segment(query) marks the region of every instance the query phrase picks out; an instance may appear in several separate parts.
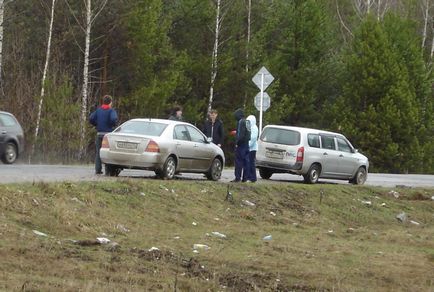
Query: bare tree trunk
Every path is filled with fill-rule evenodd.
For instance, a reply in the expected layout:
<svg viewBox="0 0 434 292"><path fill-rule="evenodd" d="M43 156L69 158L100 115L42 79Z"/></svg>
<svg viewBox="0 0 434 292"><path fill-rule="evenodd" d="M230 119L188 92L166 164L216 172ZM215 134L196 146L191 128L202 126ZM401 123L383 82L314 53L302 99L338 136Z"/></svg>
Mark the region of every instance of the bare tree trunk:
<svg viewBox="0 0 434 292"><path fill-rule="evenodd" d="M434 52L434 30L433 28L433 33L431 46L430 61L431 59L431 63L433 58Z"/></svg>
<svg viewBox="0 0 434 292"><path fill-rule="evenodd" d="M53 29L54 16L54 12L55 4L56 0L52 0L51 12L50 21L48 41L47 42L46 59L44 68L43 73L40 98L38 108L36 126L34 135L34 139L32 147L30 156L29 157L29 163L31 163L32 156L34 155L35 147L37 140L39 132L40 123L41 119L42 107L45 94L45 85L49 62L50 58L51 46L52 33Z"/></svg>
<svg viewBox="0 0 434 292"><path fill-rule="evenodd" d="M90 43L90 39L92 20L91 0L87 0L86 9L86 21L85 44L84 60L83 75L82 100L81 108L80 129L80 139L79 160L83 157L85 153L85 149L84 144L86 132L87 108L88 95L89 69L89 59Z"/></svg>
<svg viewBox="0 0 434 292"><path fill-rule="evenodd" d="M422 51L424 50L425 44L427 37L427 30L429 14L429 0L425 0L421 2L424 7L422 7L424 20L424 24L422 37L422 41L421 48L422 46Z"/></svg>
<svg viewBox="0 0 434 292"><path fill-rule="evenodd" d="M208 111L209 113L212 107L214 89L215 81L217 75L218 63L218 55L219 41L219 37L221 26L221 22L222 20L220 16L221 2L221 0L217 0L216 5L216 15L215 34L215 38L213 50L212 55L211 73L210 92L208 107Z"/></svg>
<svg viewBox="0 0 434 292"><path fill-rule="evenodd" d="M246 64L245 68L246 76L248 76L249 70L249 65L250 60L249 57L250 49L251 29L251 0L248 0L248 5L247 10L248 14L247 21L247 35L246 54ZM247 92L246 90L244 101L244 107L246 107L247 99Z"/></svg>

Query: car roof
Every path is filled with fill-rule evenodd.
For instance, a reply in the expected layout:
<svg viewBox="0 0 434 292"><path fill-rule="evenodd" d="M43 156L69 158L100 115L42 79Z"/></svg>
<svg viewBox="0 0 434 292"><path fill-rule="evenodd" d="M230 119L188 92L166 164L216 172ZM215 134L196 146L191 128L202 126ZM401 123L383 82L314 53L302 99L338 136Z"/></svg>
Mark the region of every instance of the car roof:
<svg viewBox="0 0 434 292"><path fill-rule="evenodd" d="M265 127L270 127L283 129L292 130L296 130L300 132L309 133L316 133L321 134L336 135L343 136L343 134L339 133L322 130L310 128L300 127L293 126L275 125L268 125Z"/></svg>
<svg viewBox="0 0 434 292"><path fill-rule="evenodd" d="M170 125L177 124L181 124L192 125L189 123L181 121L164 119L150 118L135 118L127 121L136 121L149 122L153 122L166 124Z"/></svg>

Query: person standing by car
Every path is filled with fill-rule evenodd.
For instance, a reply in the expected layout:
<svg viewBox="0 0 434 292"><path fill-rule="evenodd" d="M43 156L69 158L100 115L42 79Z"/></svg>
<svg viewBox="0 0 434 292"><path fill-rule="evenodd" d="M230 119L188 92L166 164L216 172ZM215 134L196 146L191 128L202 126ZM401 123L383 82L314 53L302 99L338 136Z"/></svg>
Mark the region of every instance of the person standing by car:
<svg viewBox="0 0 434 292"><path fill-rule="evenodd" d="M236 134L235 149L235 179L231 182L239 182L241 181L246 182L248 178L248 170L247 168L249 164L249 148L250 132L247 126L247 123L244 117L244 113L242 109L238 109L234 112L234 116L237 122Z"/></svg>
<svg viewBox="0 0 434 292"><path fill-rule="evenodd" d="M250 124L251 136L249 142L249 156L248 175L247 179L252 182L256 182L257 180L256 169L256 153L258 149L258 132L259 134L258 128L256 124L256 118L254 115L249 115L246 119L248 123Z"/></svg>
<svg viewBox="0 0 434 292"><path fill-rule="evenodd" d="M168 119L171 120L179 121L183 121L182 113L182 108L179 106L175 106L172 110L170 115Z"/></svg>
<svg viewBox="0 0 434 292"><path fill-rule="evenodd" d="M212 138L212 142L217 145L217 146L222 147L223 142L224 138L224 131L223 124L221 120L217 118L218 116L218 111L214 109L211 109L209 113L209 118L205 123L203 130L204 133L207 137Z"/></svg>
<svg viewBox="0 0 434 292"><path fill-rule="evenodd" d="M106 94L103 98L103 104L93 112L91 114L89 120L91 124L95 127L97 131L97 135L95 141L96 150L95 157L95 174L102 174L102 165L100 157L100 150L103 138L105 134L113 131L116 125L118 120L118 116L116 111L112 107L112 97Z"/></svg>

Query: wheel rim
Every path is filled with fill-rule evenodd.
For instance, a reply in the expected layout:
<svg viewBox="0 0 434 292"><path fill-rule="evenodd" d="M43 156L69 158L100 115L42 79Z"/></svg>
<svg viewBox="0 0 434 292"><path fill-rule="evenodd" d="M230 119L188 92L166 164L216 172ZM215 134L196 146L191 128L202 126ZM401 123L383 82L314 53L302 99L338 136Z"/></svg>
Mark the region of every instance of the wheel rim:
<svg viewBox="0 0 434 292"><path fill-rule="evenodd" d="M314 183L315 182L318 180L318 171L315 167L313 170L312 168L311 175L311 179Z"/></svg>
<svg viewBox="0 0 434 292"><path fill-rule="evenodd" d="M215 179L219 179L221 175L221 165L220 160L216 159L217 160L214 160L212 171L212 177Z"/></svg>
<svg viewBox="0 0 434 292"><path fill-rule="evenodd" d="M172 178L174 176L176 169L176 165L174 160L172 159L174 158L170 158L167 162L166 170L167 176L168 178Z"/></svg>
<svg viewBox="0 0 434 292"><path fill-rule="evenodd" d="M16 157L16 153L15 148L14 146L9 144L6 149L5 153L5 157L8 162L10 163L15 161Z"/></svg>
<svg viewBox="0 0 434 292"><path fill-rule="evenodd" d="M357 183L359 184L363 184L365 182L366 178L366 173L365 169L362 169L358 172L357 177Z"/></svg>

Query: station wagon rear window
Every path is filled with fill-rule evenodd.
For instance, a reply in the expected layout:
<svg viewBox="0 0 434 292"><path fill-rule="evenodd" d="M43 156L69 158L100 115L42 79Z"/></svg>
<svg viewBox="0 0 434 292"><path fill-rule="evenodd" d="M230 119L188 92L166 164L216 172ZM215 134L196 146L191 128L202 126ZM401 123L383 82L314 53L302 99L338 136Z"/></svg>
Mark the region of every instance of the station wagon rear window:
<svg viewBox="0 0 434 292"><path fill-rule="evenodd" d="M272 143L287 145L299 145L300 143L300 133L296 131L284 129L276 128L272 128L270 127L265 129L261 136L261 140L265 142Z"/></svg>
<svg viewBox="0 0 434 292"><path fill-rule="evenodd" d="M128 121L114 131L119 133L134 134L152 136L161 136L164 130L167 126L167 124L153 122L141 121Z"/></svg>

